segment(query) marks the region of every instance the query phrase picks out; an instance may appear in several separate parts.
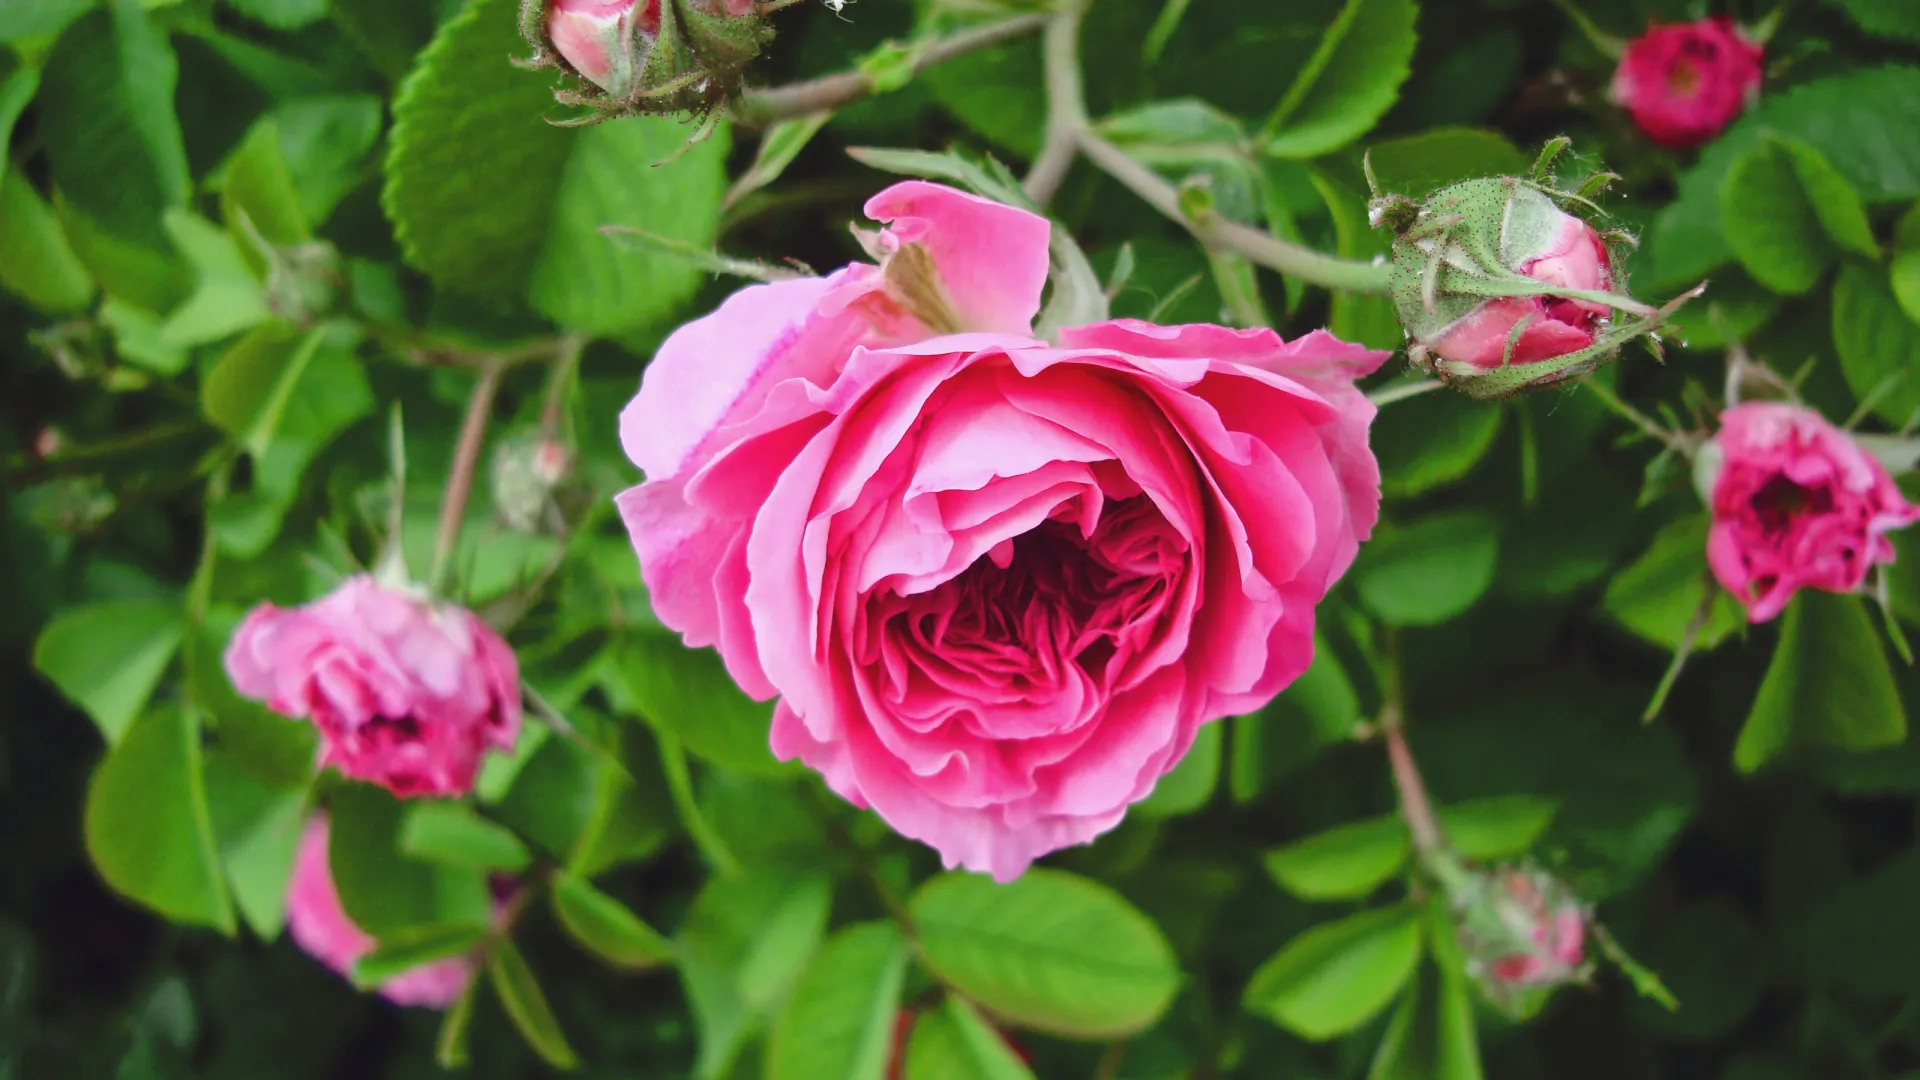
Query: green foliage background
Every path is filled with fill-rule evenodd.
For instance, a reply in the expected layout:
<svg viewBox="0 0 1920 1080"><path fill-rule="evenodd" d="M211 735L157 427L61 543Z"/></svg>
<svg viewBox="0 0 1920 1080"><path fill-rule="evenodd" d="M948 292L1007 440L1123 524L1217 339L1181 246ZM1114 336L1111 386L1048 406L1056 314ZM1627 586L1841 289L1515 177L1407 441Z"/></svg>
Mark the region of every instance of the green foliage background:
<svg viewBox="0 0 1920 1080"><path fill-rule="evenodd" d="M989 1033L983 1013L1012 1028L1041 1078L1910 1078L1920 1075L1920 754L1905 737L1920 681L1864 599L1806 596L1778 623L1749 631L1730 601L1706 606L1697 651L1656 723L1638 721L1703 595L1705 521L1681 463L1580 389L1489 405L1432 393L1387 405L1376 427L1387 521L1324 610L1320 660L1265 712L1219 723L1120 829L1005 888L958 875L766 753L767 707L744 699L711 652L689 653L653 618L609 497L634 480L613 424L661 336L734 289L670 247L831 268L859 255L844 226L889 178L843 153L864 145L989 155L1019 170L1040 149L1048 107L1033 35L911 75L897 43L1040 7L1020 0L874 0L785 10L758 86L864 66L887 91L769 139L730 125L675 158L691 127L653 118L561 129L547 77L521 70L510 0L0 0L0 613L0 1077L412 1077L464 1056L474 1076L530 1076L575 1060L592 1077L878 1078L901 1002L925 1011L905 1056L908 1080L1014 1080L1029 1073ZM1643 239L1629 283L1654 303L1708 278L1659 365L1638 351L1594 379L1643 412L1689 428L1710 417L1730 345L1741 343L1834 419L1896 433L1920 411L1920 28L1911 0L1802 2L1771 42L1762 102L1697 154L1660 151L1604 100L1610 64L1555 6L1514 0L1096 0L1082 34L1089 110L1102 135L1175 182L1203 176L1218 213L1355 260L1386 249L1365 223L1364 150L1386 188L1417 196L1453 179L1519 170L1552 134L1624 176L1606 209ZM424 568L475 357L514 357L491 415L494 445L510 447L551 421L579 460L528 531L483 481L452 562L455 596L510 627L528 677L575 733L532 724L518 754L488 766L472 805L401 806L375 790L310 776L311 734L235 697L217 655L248 605L304 602L374 555L387 510L389 406L400 405L407 441L404 546ZM1380 746L1365 737L1390 669L1402 679L1411 742L1461 850L1483 860L1531 853L1597 904L1598 917L1683 1003L1669 1013L1611 969L1517 1023L1480 1001L1431 906L1407 900L1407 846ZM1384 298L1324 290L1215 255L1083 161L1052 204L1128 315L1171 321L1253 320L1397 347L1401 333ZM388 1007L307 959L281 934L293 836L315 798L333 814L335 871L347 910L383 943L361 976L472 948L484 931L488 871L551 876L454 1018ZM1589 4L1608 33L1701 14L1694 4ZM1920 549L1912 542L1888 589L1892 611L1920 629ZM603 234L606 224L650 231L668 244Z"/></svg>

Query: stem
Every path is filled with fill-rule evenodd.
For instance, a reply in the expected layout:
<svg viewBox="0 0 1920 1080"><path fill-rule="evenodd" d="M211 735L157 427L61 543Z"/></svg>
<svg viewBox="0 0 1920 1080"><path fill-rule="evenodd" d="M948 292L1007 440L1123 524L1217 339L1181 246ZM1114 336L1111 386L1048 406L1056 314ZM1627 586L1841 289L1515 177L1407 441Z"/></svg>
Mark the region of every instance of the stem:
<svg viewBox="0 0 1920 1080"><path fill-rule="evenodd" d="M1113 1080L1118 1075L1119 1069L1125 1058L1129 1043L1128 1038L1121 1038L1108 1045L1097 1065L1092 1080Z"/></svg>
<svg viewBox="0 0 1920 1080"><path fill-rule="evenodd" d="M1079 139L1088 122L1079 52L1079 35L1089 0L1062 0L1044 32L1043 53L1049 116L1045 142L1022 186L1035 205L1045 206L1059 189L1077 156Z"/></svg>
<svg viewBox="0 0 1920 1080"><path fill-rule="evenodd" d="M1596 379L1588 378L1580 384L1598 396L1606 407L1632 424L1645 434L1685 457L1691 458L1695 448L1692 441L1683 434L1669 430L1628 404L1610 389Z"/></svg>
<svg viewBox="0 0 1920 1080"><path fill-rule="evenodd" d="M1416 852L1423 858L1446 851L1446 843L1421 775L1403 733L1403 709L1397 697L1388 701L1382 711L1379 722L1387 749L1404 820L1408 827Z"/></svg>
<svg viewBox="0 0 1920 1080"><path fill-rule="evenodd" d="M451 558L464 518L486 429L505 365L503 361L494 358L483 366L470 395L442 505L428 585L431 592L438 594L442 589Z"/></svg>
<svg viewBox="0 0 1920 1080"><path fill-rule="evenodd" d="M1437 380L1428 379L1396 383L1368 393L1369 400L1377 407L1382 407L1418 396L1443 388L1445 384Z"/></svg>
<svg viewBox="0 0 1920 1080"><path fill-rule="evenodd" d="M566 336L554 367L550 370L540 420L540 435L543 440L551 440L558 437L564 415L566 398L575 381L587 340L583 335L574 334Z"/></svg>
<svg viewBox="0 0 1920 1080"><path fill-rule="evenodd" d="M6 479L9 483L24 484L48 475L61 475L89 471L114 458L147 450L151 447L194 435L214 432L204 419L195 417L107 439L100 442L60 450L44 458L16 454L8 459Z"/></svg>
<svg viewBox="0 0 1920 1080"><path fill-rule="evenodd" d="M1384 260L1366 262L1339 258L1290 243L1264 231L1254 229L1214 214L1197 222L1183 212L1177 189L1150 168L1135 161L1116 146L1084 129L1079 136L1079 148L1089 160L1175 223L1182 225L1204 245L1242 255L1259 264L1314 285L1351 292L1383 295L1389 292L1389 267Z"/></svg>
<svg viewBox="0 0 1920 1080"><path fill-rule="evenodd" d="M671 798L691 839L715 873L730 876L737 875L741 870L740 864L720 836L713 830L700 809L695 797L686 753L679 740L656 727L655 734Z"/></svg>
<svg viewBox="0 0 1920 1080"><path fill-rule="evenodd" d="M819 111L837 109L871 96L877 89L876 79L864 71L849 71L783 86L747 91L732 110L733 118L743 125L758 127ZM934 41L918 52L911 65L914 74L951 59L1039 30L1050 21L1045 13L1018 16L980 26Z"/></svg>
<svg viewBox="0 0 1920 1080"><path fill-rule="evenodd" d="M1713 611L1719 595L1717 582L1709 575L1703 579L1703 596L1686 626L1670 663L1663 675L1650 702L1641 718L1643 724L1650 723L1657 717L1696 645L1699 636Z"/></svg>

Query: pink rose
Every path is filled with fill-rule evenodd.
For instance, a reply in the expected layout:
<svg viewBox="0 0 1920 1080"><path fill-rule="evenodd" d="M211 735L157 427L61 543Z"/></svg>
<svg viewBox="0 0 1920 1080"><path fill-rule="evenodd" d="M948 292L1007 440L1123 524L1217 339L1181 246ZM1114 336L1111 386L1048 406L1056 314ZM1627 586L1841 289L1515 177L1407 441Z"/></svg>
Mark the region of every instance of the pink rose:
<svg viewBox="0 0 1920 1080"><path fill-rule="evenodd" d="M855 264L827 276L749 287L665 342L620 421L624 446L648 480L618 497L659 617L693 646L714 645L747 693L778 698L770 740L775 754L813 766L838 793L940 851L946 862L1012 879L1039 856L1107 831L1185 754L1202 722L1259 709L1310 662L1315 606L1377 520L1379 470L1366 442L1374 408L1352 383L1387 357L1317 331L1289 344L1271 332L1113 322L1066 331L1056 347L1031 336L1048 264L1049 223L1037 216L921 181L886 189L865 210L891 226L865 240L882 265Z"/></svg>
<svg viewBox="0 0 1920 1080"><path fill-rule="evenodd" d="M1892 564L1896 552L1886 534L1920 519L1920 508L1909 505L1882 465L1839 429L1811 410L1780 403L1751 403L1726 410L1709 452L1716 455L1718 471L1710 486L1712 517L1706 556L1717 580L1747 608L1751 623L1765 622L1780 614L1796 591L1805 586L1839 594L1858 591L1872 566Z"/></svg>
<svg viewBox="0 0 1920 1080"><path fill-rule="evenodd" d="M357 961L374 950L377 941L354 924L344 910L330 874L328 822L325 815L317 812L307 823L300 842L288 895L287 921L290 934L302 950L341 975L349 974ZM445 1009L461 996L479 968L474 957L458 957L427 963L392 977L380 986L380 994L399 1005Z"/></svg>
<svg viewBox="0 0 1920 1080"><path fill-rule="evenodd" d="M487 749L510 750L518 735L521 714L517 660L509 647L472 612L382 585L368 575L352 577L321 601L291 611L265 603L250 612L224 654L227 671L237 690L286 716L313 720L323 738L321 765L335 765L347 776L383 786L400 796L465 794L470 789L481 758Z"/></svg>
<svg viewBox="0 0 1920 1080"><path fill-rule="evenodd" d="M1762 79L1763 48L1746 37L1730 18L1718 16L1691 23L1649 27L1648 32L1628 45L1610 88L1613 100L1627 110L1641 131L1662 145L1682 150L1712 139L1758 97Z"/></svg>
<svg viewBox="0 0 1920 1080"><path fill-rule="evenodd" d="M1426 344L1429 349L1444 360L1483 371L1547 360L1591 347L1612 310L1604 303L1555 297L1510 297L1487 300ZM1582 220L1561 211L1543 198L1515 201L1515 209L1546 220L1537 228L1506 228L1504 248L1518 238L1529 246L1502 252L1502 261L1519 273L1559 288L1606 292L1613 287L1609 254L1597 233ZM1526 324L1507 354L1513 329L1525 319Z"/></svg>

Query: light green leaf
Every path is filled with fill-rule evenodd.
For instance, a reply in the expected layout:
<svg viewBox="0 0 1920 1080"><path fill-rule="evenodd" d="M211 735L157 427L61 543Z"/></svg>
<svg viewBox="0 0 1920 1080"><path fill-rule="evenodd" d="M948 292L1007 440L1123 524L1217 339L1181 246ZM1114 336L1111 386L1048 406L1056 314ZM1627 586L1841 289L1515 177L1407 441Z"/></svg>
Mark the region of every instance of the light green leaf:
<svg viewBox="0 0 1920 1080"><path fill-rule="evenodd" d="M802 977L772 1029L767 1047L767 1080L813 1080L824 1076L853 1080L884 1080L907 964L907 941L892 922L867 922L843 928L827 941Z"/></svg>
<svg viewBox="0 0 1920 1080"><path fill-rule="evenodd" d="M17 41L57 33L67 24L95 6L98 0L10 0L0 7L0 43Z"/></svg>
<svg viewBox="0 0 1920 1080"><path fill-rule="evenodd" d="M272 786L247 773L216 751L206 757L205 769L210 821L232 895L244 921L262 940L271 941L279 935L285 923L287 894L308 810L307 792L303 787L285 788Z"/></svg>
<svg viewBox="0 0 1920 1080"><path fill-rule="evenodd" d="M1873 265L1851 264L1843 267L1834 285L1832 312L1833 341L1845 380L1859 401L1874 395L1873 412L1893 427L1903 427L1920 409L1920 325L1905 314L1882 271Z"/></svg>
<svg viewBox="0 0 1920 1080"><path fill-rule="evenodd" d="M703 1080L725 1078L742 1048L800 976L824 935L831 902L831 883L812 868L773 863L753 865L740 875L712 877L696 898L675 939L681 955L680 968L701 1040L695 1075Z"/></svg>
<svg viewBox="0 0 1920 1080"><path fill-rule="evenodd" d="M335 789L329 801L329 863L343 908L353 922L379 939L420 927L459 924L485 928L491 917L492 906L484 872L425 864L403 856L397 846L403 819L403 805L382 789L354 783Z"/></svg>
<svg viewBox="0 0 1920 1080"><path fill-rule="evenodd" d="M65 314L85 308L96 292L92 276L70 246L55 212L20 171L0 165L0 284L35 308L49 314Z"/></svg>
<svg viewBox="0 0 1920 1080"><path fill-rule="evenodd" d="M1200 727L1187 753L1174 768L1160 779L1149 797L1136 805L1135 812L1151 818L1175 817L1200 811L1210 801L1218 783L1221 765L1224 723L1214 722Z"/></svg>
<svg viewBox="0 0 1920 1080"><path fill-rule="evenodd" d="M1891 290L1900 308L1916 325L1920 325L1920 250L1903 251L1892 260L1889 274Z"/></svg>
<svg viewBox="0 0 1920 1080"><path fill-rule="evenodd" d="M1367 1080L1483 1080L1471 990L1465 979L1449 977L1432 964L1423 966L1417 977L1409 982L1370 1067Z"/></svg>
<svg viewBox="0 0 1920 1080"><path fill-rule="evenodd" d="M471 953L484 942L486 935L484 928L463 924L448 926L426 926L403 931L382 939L374 950L355 961L349 977L361 990L371 990L397 976L425 965Z"/></svg>
<svg viewBox="0 0 1920 1080"><path fill-rule="evenodd" d="M310 25L326 17L328 9L328 0L224 0L237 12L276 30L296 30Z"/></svg>
<svg viewBox="0 0 1920 1080"><path fill-rule="evenodd" d="M1809 291L1835 259L1835 249L1822 225L1821 214L1797 176L1795 153L1780 139L1767 138L1752 147L1727 172L1721 196L1721 228L1739 261L1754 279L1775 292L1798 296ZM1840 186L1851 196L1851 190L1840 180Z"/></svg>
<svg viewBox="0 0 1920 1080"><path fill-rule="evenodd" d="M179 646L182 635L181 613L176 604L152 600L107 601L70 608L55 617L41 632L34 649L34 667L93 718L109 744L117 743L135 717L141 713Z"/></svg>
<svg viewBox="0 0 1920 1080"><path fill-rule="evenodd" d="M1802 590L1787 607L1775 651L1734 751L1734 763L1742 773L1752 773L1774 759L1793 750L1813 747L1859 750L1902 743L1906 736L1906 717L1874 623L1858 597Z"/></svg>
<svg viewBox="0 0 1920 1080"><path fill-rule="evenodd" d="M710 649L689 650L670 634L636 630L620 636L606 674L616 701L637 711L646 721L683 742L692 753L727 768L767 775L789 770L774 759L768 744L772 704L752 701L734 684L717 654Z"/></svg>
<svg viewBox="0 0 1920 1080"><path fill-rule="evenodd" d="M762 135L754 162L730 187L723 201L723 208L734 206L742 199L776 181L832 116L831 111L822 111L778 122L768 127Z"/></svg>
<svg viewBox="0 0 1920 1080"><path fill-rule="evenodd" d="M102 325L112 333L117 356L134 365L156 374L167 376L177 375L185 370L192 356L189 349L165 341L161 335L163 321L160 316L110 295L101 304L97 315Z"/></svg>
<svg viewBox="0 0 1920 1080"><path fill-rule="evenodd" d="M256 326L272 318L265 293L230 234L202 218L183 210L168 210L164 216L165 230L193 270L196 286L185 302L170 314L160 333L166 344L187 348L215 343Z"/></svg>
<svg viewBox="0 0 1920 1080"><path fill-rule="evenodd" d="M297 201L306 222L316 227L325 222L339 201L367 177L367 156L379 138L383 121L383 101L368 93L306 97L284 102L268 114L268 120L278 132L280 153L290 173Z"/></svg>
<svg viewBox="0 0 1920 1080"><path fill-rule="evenodd" d="M87 850L100 874L115 890L175 921L208 926L232 935L236 923L218 860L203 780L199 720L193 712L171 705L147 711L127 729L124 737L95 771L87 795L84 830Z"/></svg>
<svg viewBox="0 0 1920 1080"><path fill-rule="evenodd" d="M1244 1005L1308 1040L1323 1041L1353 1030L1383 1010L1413 974L1422 954L1422 918L1417 908L1404 905L1367 911L1312 928L1292 940L1256 971L1245 992Z"/></svg>
<svg viewBox="0 0 1920 1080"><path fill-rule="evenodd" d="M1377 535L1365 550L1357 574L1357 586L1364 603L1383 619L1397 626L1429 626L1445 622L1472 607L1492 582L1499 551L1496 523L1478 512L1452 512L1422 519L1411 525Z"/></svg>
<svg viewBox="0 0 1920 1080"><path fill-rule="evenodd" d="M1308 158L1334 151L1365 134L1397 99L1399 88L1411 72L1411 62L1417 43L1415 24L1419 10L1412 0L1347 0L1309 61L1296 74L1292 85L1269 117L1261 141L1262 150L1277 157Z"/></svg>
<svg viewBox="0 0 1920 1080"><path fill-rule="evenodd" d="M1612 579L1602 599L1602 609L1628 630L1646 640L1667 649L1676 648L1710 589L1714 604L1694 643L1695 652L1710 650L1745 623L1736 601L1706 576L1705 549L1710 520L1704 512L1679 518L1662 528L1644 554Z"/></svg>
<svg viewBox="0 0 1920 1080"><path fill-rule="evenodd" d="M618 247L598 231L604 224L629 226L710 249L722 195L728 138L723 130L669 163L691 132L665 118L630 118L574 131L549 125L557 110L549 91L551 76L516 70L501 59L523 52L513 0L478 0L441 28L396 96L383 202L409 260L445 288L507 302L530 296L534 307L567 327L610 335L660 322L693 293L701 279L698 271L654 250Z"/></svg>
<svg viewBox="0 0 1920 1080"><path fill-rule="evenodd" d="M1843 251L1876 260L1881 253L1860 198L1851 185L1817 149L1797 140L1778 139L1778 143L1786 149L1795 175L1826 236Z"/></svg>
<svg viewBox="0 0 1920 1080"><path fill-rule="evenodd" d="M40 68L31 66L20 66L11 71L0 83L0 146L10 145L16 123L35 97L40 85Z"/></svg>
<svg viewBox="0 0 1920 1080"><path fill-rule="evenodd" d="M963 997L949 993L938 1008L920 1014L914 1021L905 1052L904 1080L1035 1080L1032 1072L1008 1044L1005 1038L992 1028Z"/></svg>
<svg viewBox="0 0 1920 1080"><path fill-rule="evenodd" d="M577 1066L578 1059L560 1028L535 977L518 950L510 940L501 940L492 945L487 958L489 980L509 1017L531 1046L548 1065L561 1070L569 1070Z"/></svg>
<svg viewBox="0 0 1920 1080"><path fill-rule="evenodd" d="M610 965L624 970L642 970L673 961L675 952L673 943L644 922L627 907L578 876L562 872L553 879L552 896L554 910L560 924L577 943Z"/></svg>
<svg viewBox="0 0 1920 1080"><path fill-rule="evenodd" d="M306 243L313 236L297 194L291 171L282 151L282 138L277 124L270 116L257 123L225 165L221 196L222 217L232 234L241 237L248 235L240 224L241 216L267 243L284 246ZM255 264L255 272L264 274L264 268ZM251 252L243 243L242 252Z"/></svg>
<svg viewBox="0 0 1920 1080"><path fill-rule="evenodd" d="M429 862L448 866L505 871L521 871L529 865L531 857L525 846L510 830L481 817L462 802L423 801L415 804L407 811L400 832L400 850L407 855Z"/></svg>
<svg viewBox="0 0 1920 1080"><path fill-rule="evenodd" d="M1411 855L1411 841L1407 829L1397 817L1388 816L1338 827L1268 851L1264 859L1269 874L1284 888L1306 901L1363 899L1402 871Z"/></svg>
<svg viewBox="0 0 1920 1080"><path fill-rule="evenodd" d="M1490 862L1514 858L1526 854L1552 824L1559 807L1558 800L1527 795L1513 795L1476 800L1442 806L1438 812L1439 823L1450 845L1463 856L1477 861Z"/></svg>
<svg viewBox="0 0 1920 1080"><path fill-rule="evenodd" d="M474 1005L480 985L479 980L474 979L447 1012L436 1035L434 1060L443 1070L461 1069L469 1063L469 1037Z"/></svg>
<svg viewBox="0 0 1920 1080"><path fill-rule="evenodd" d="M1398 349L1404 344L1405 334L1390 298L1383 295L1362 294L1348 290L1336 290L1332 297L1329 328L1342 339L1384 349ZM1346 259L1369 260L1388 251L1385 237L1370 226L1365 196L1316 169L1311 174L1311 182L1327 205L1334 226L1337 254Z"/></svg>
<svg viewBox="0 0 1920 1080"><path fill-rule="evenodd" d="M1115 1037L1147 1029L1164 1014L1183 980L1169 945L1154 922L1103 885L1057 870L1033 869L1005 886L980 876L953 872L930 880L908 902L927 967L947 983L993 1011L1040 1030L1072 1038Z"/></svg>

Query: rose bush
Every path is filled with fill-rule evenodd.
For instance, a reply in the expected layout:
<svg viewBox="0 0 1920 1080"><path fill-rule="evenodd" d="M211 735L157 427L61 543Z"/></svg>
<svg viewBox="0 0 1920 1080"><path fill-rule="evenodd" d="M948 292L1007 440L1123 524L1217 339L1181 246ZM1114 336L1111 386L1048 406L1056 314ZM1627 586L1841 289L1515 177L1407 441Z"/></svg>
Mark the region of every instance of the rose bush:
<svg viewBox="0 0 1920 1080"><path fill-rule="evenodd" d="M1377 519L1379 471L1365 439L1375 409L1353 385L1387 356L1316 332L1289 344L1271 332L1119 322L1067 329L1053 345L1030 336L1048 266L1046 220L938 185L908 181L875 196L865 212L888 225L871 243L883 263L746 289L666 341L620 423L625 448L649 480L618 499L658 614L692 645L715 645L749 694L780 697L771 732L776 755L805 760L839 793L960 865L1010 881L1039 856L1110 830L1184 756L1202 723L1261 708L1312 661L1314 606L1349 565Z"/></svg>

